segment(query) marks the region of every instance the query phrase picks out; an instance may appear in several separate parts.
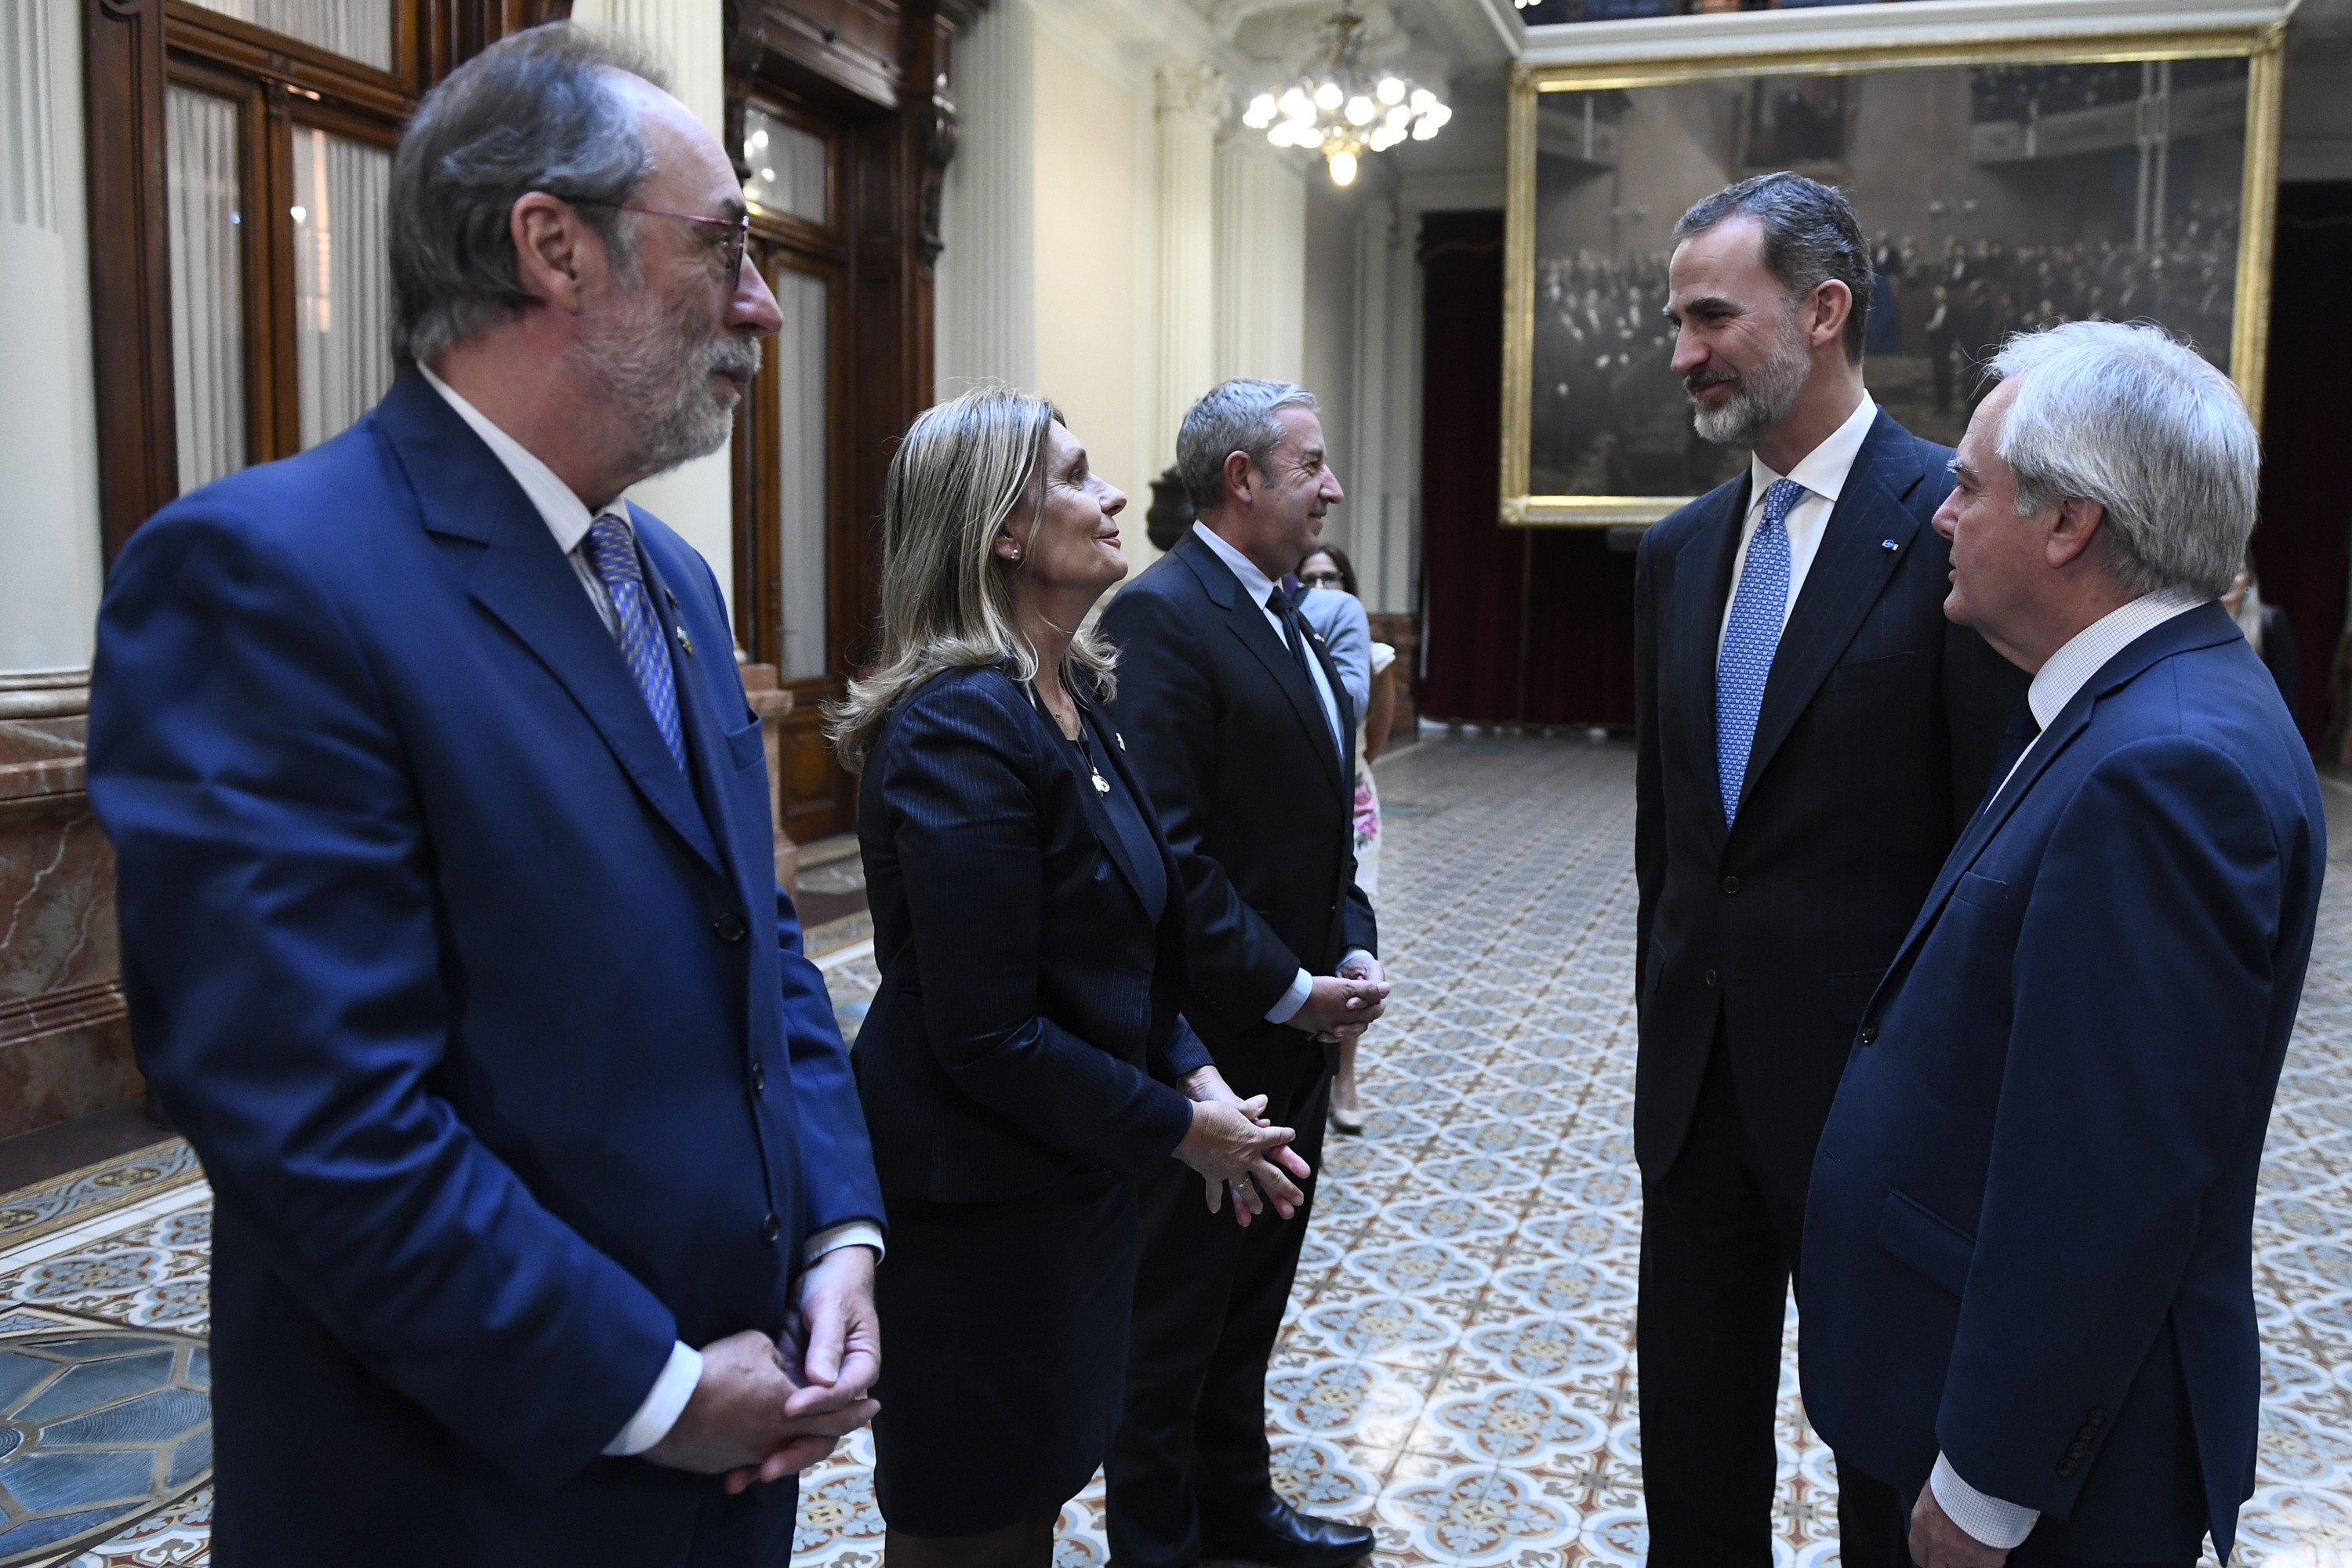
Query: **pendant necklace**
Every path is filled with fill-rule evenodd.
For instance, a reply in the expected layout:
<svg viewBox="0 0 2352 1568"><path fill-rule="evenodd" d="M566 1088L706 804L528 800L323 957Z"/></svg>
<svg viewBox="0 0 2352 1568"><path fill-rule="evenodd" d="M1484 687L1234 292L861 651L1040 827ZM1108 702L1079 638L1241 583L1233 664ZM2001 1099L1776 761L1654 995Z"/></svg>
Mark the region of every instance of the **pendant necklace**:
<svg viewBox="0 0 2352 1568"><path fill-rule="evenodd" d="M1064 736L1066 740L1074 740L1085 762L1094 787L1098 795L1106 796L1110 793L1110 786L1094 762L1087 734L1084 708L1064 681L1063 689L1069 695L1079 714L1079 731L1076 737ZM1033 684L1029 693L1033 707L1059 731L1058 722L1045 707Z"/></svg>

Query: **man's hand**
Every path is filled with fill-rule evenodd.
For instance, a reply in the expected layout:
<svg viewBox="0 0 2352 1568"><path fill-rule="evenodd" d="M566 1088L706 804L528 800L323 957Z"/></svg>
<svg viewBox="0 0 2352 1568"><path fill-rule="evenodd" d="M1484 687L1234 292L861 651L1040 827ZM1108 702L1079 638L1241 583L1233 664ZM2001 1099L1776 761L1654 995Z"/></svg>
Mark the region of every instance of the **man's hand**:
<svg viewBox="0 0 2352 1568"><path fill-rule="evenodd" d="M1338 974L1344 978L1367 981L1387 986L1384 968L1379 961L1369 953L1358 952L1352 954L1339 966Z"/></svg>
<svg viewBox="0 0 2352 1568"><path fill-rule="evenodd" d="M879 1376L878 1318L874 1302L875 1256L870 1247L852 1246L827 1252L803 1274L799 1300L782 1351L794 1388L783 1408L789 1421L821 1422L837 1413L862 1406L879 1409L866 1394ZM744 1466L730 1472L726 1484L730 1494L798 1472L827 1456L837 1444L837 1437L816 1448L809 1438L784 1447L756 1466Z"/></svg>
<svg viewBox="0 0 2352 1568"><path fill-rule="evenodd" d="M1319 1039L1350 1039L1361 1035L1368 1025L1381 1016L1391 987L1384 979L1361 979L1333 976L1313 977L1308 998L1288 1025Z"/></svg>
<svg viewBox="0 0 2352 1568"><path fill-rule="evenodd" d="M787 1405L805 1387L777 1342L752 1329L702 1346L703 1366L696 1388L670 1431L642 1457L650 1462L698 1473L728 1475L728 1490L740 1491L754 1478L770 1479L805 1468L830 1453L841 1437L870 1419L879 1407L872 1399L856 1398L818 1413L787 1415Z"/></svg>
<svg viewBox="0 0 2352 1568"><path fill-rule="evenodd" d="M2011 1552L1988 1546L1968 1534L1945 1513L1936 1499L1932 1484L1922 1488L1913 1512L1908 1541L1908 1552L1916 1568L2002 1568Z"/></svg>
<svg viewBox="0 0 2352 1568"><path fill-rule="evenodd" d="M1287 1145L1296 1133L1290 1129L1275 1129L1262 1114L1268 1100L1262 1095L1244 1100L1235 1094L1213 1065L1185 1076L1181 1087L1200 1109L1175 1155L1204 1176L1205 1204L1212 1214L1219 1211L1224 1191L1232 1191L1235 1222L1245 1228L1271 1198L1282 1218L1292 1217L1304 1197L1292 1180L1306 1181L1313 1173L1307 1163ZM1251 1156L1237 1173L1220 1169L1210 1146L1213 1142L1226 1145L1220 1152L1233 1156L1238 1145L1248 1145ZM1214 1105L1223 1115L1213 1117L1206 1110Z"/></svg>

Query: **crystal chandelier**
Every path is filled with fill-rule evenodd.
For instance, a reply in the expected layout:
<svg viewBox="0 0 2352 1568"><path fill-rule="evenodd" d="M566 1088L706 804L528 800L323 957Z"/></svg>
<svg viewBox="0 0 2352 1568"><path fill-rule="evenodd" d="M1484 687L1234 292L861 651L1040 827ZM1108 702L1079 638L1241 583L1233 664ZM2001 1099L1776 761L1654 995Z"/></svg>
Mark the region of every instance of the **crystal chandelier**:
<svg viewBox="0 0 2352 1568"><path fill-rule="evenodd" d="M1325 26L1319 45L1320 68L1306 71L1282 93L1262 92L1251 102L1242 119L1249 128L1265 131L1274 146L1313 149L1325 157L1332 183L1344 186L1355 180L1360 153L1383 151L1408 137L1426 142L1452 118L1450 109L1431 91L1399 73L1373 68L1363 61L1362 18L1349 0Z"/></svg>

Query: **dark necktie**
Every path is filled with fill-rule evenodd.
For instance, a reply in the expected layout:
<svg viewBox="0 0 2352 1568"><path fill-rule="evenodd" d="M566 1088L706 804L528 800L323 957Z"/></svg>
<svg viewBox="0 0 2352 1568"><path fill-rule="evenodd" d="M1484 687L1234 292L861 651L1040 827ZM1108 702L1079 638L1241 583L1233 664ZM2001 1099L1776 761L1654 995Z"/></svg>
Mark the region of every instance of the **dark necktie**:
<svg viewBox="0 0 2352 1568"><path fill-rule="evenodd" d="M1318 710L1322 709L1321 692L1309 664L1309 655L1305 647L1296 600L1286 592L1280 584L1276 584L1270 593L1265 606L1281 622L1286 643L1311 692L1315 693ZM1342 776L1347 776L1349 771L1343 756ZM1326 710L1328 729L1330 714ZM1334 742L1338 744L1338 736L1334 731Z"/></svg>
<svg viewBox="0 0 2352 1568"><path fill-rule="evenodd" d="M2009 780L2027 751L2040 733L2042 728L2028 700L2022 699L2004 732L2003 747L1992 773L1985 799L1979 809L1989 806Z"/></svg>

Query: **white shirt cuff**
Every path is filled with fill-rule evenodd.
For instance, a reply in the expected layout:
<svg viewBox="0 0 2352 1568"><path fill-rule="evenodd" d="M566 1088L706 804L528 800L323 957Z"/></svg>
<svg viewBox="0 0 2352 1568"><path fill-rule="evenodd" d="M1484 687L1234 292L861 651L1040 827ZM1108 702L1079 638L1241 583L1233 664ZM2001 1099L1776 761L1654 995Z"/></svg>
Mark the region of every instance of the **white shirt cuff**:
<svg viewBox="0 0 2352 1568"><path fill-rule="evenodd" d="M2025 1541L2038 1521L2038 1510L1987 1496L1976 1490L1955 1471L1947 1456L1939 1454L1929 1482L1937 1502L1950 1521L1984 1546L2004 1551L2013 1549Z"/></svg>
<svg viewBox="0 0 2352 1568"><path fill-rule="evenodd" d="M873 1249L877 1264L885 1254L883 1236L879 1228L869 1221L853 1220L821 1231L808 1239L804 1248L804 1265L812 1264L829 1252L854 1246L865 1246Z"/></svg>
<svg viewBox="0 0 2352 1568"><path fill-rule="evenodd" d="M1302 967L1298 972L1289 990L1268 1009L1265 1016L1268 1023L1278 1025L1287 1024L1304 1006L1311 994L1312 976Z"/></svg>
<svg viewBox="0 0 2352 1568"><path fill-rule="evenodd" d="M681 1342L674 1343L668 1361L632 1419L601 1452L609 1457L631 1457L644 1452L664 1439L682 1413L698 1384L703 1363L701 1353Z"/></svg>

